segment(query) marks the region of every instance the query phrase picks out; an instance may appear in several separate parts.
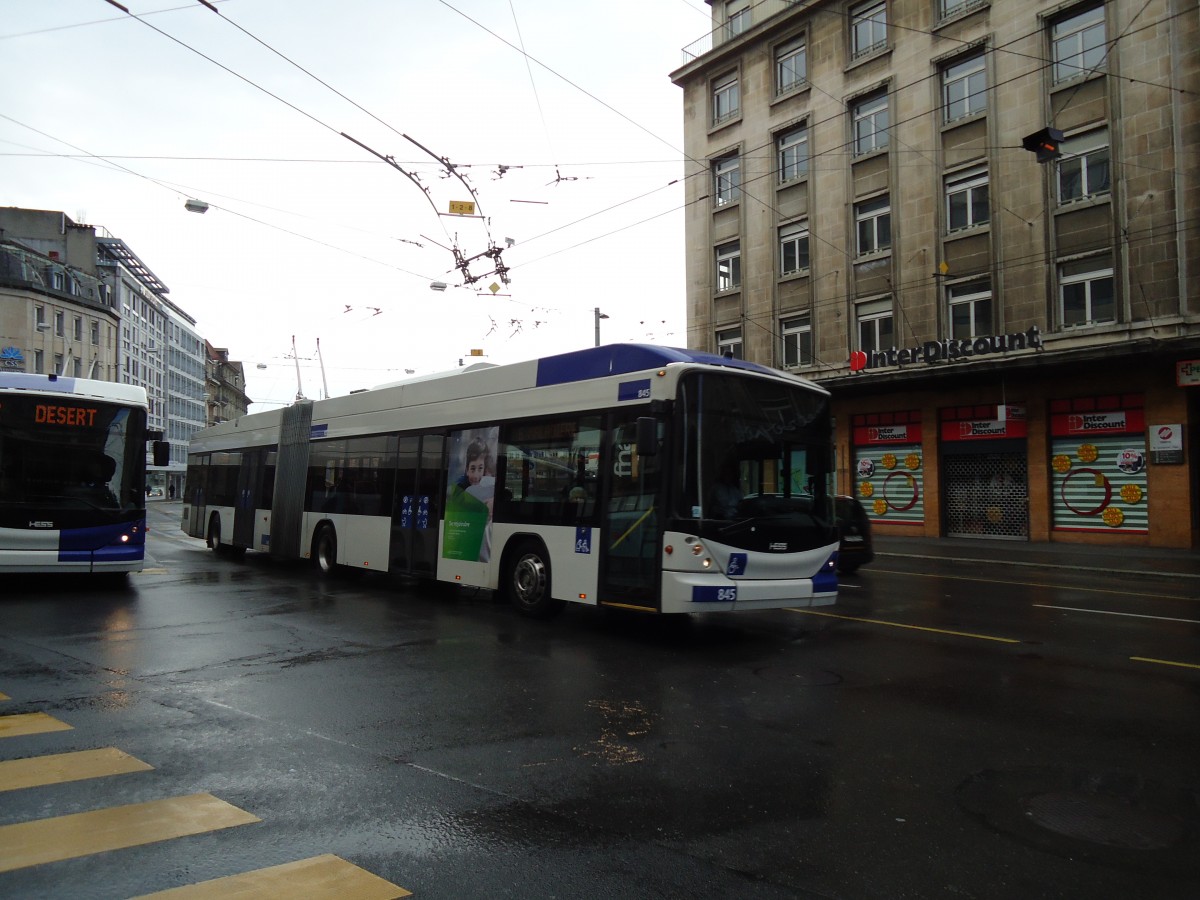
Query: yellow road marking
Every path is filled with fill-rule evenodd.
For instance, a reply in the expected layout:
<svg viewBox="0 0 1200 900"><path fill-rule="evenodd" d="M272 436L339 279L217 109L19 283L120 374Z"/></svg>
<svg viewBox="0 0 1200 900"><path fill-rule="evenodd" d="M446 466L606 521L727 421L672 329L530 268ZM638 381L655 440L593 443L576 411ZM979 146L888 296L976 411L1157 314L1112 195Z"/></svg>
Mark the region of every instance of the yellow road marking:
<svg viewBox="0 0 1200 900"><path fill-rule="evenodd" d="M259 818L208 794L202 793L37 820L0 827L0 872L64 860L257 822Z"/></svg>
<svg viewBox="0 0 1200 900"><path fill-rule="evenodd" d="M72 726L45 713L29 713L0 716L0 738L14 737L68 730L73 730Z"/></svg>
<svg viewBox="0 0 1200 900"><path fill-rule="evenodd" d="M412 896L411 892L374 875L332 854L326 854L308 859L150 894L134 899L165 898L172 900L209 900L213 897L234 900L248 900L252 898L303 897L309 900L388 900Z"/></svg>
<svg viewBox="0 0 1200 900"><path fill-rule="evenodd" d="M1131 592L1127 590L1119 590L1095 588L1078 585L1067 585L999 579L990 576L986 577L959 575L899 571L882 569L872 566L872 572L876 573L891 574L923 578L955 580L974 582L983 582L994 585L1006 585L1076 591L1080 592L1129 596ZM1196 602L1197 597L1152 593L1138 591L1135 596L1157 599L1175 600L1189 602Z"/></svg>
<svg viewBox="0 0 1200 900"><path fill-rule="evenodd" d="M979 634L920 626L874 619L847 616L805 609L789 608L788 611L795 613L812 615L899 628L941 634L964 637L1006 643L1021 643L1021 640Z"/></svg>
<svg viewBox="0 0 1200 900"><path fill-rule="evenodd" d="M115 748L103 748L0 762L0 792L149 770L153 767Z"/></svg>
<svg viewBox="0 0 1200 900"><path fill-rule="evenodd" d="M1138 657L1129 657L1133 661L1145 662L1171 666L1195 669L1200 669L1200 664L1196 664L1173 661L1150 658Z"/></svg>
<svg viewBox="0 0 1200 900"><path fill-rule="evenodd" d="M150 574L157 575L168 574L167 568L163 567L147 567L133 574L152 575Z"/></svg>

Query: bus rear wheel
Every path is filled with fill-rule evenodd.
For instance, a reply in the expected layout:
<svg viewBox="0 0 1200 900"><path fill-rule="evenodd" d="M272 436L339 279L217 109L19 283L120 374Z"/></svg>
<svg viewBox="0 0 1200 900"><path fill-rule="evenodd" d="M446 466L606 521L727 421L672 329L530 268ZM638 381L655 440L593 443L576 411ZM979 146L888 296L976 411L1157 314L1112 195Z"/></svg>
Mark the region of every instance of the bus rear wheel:
<svg viewBox="0 0 1200 900"><path fill-rule="evenodd" d="M551 595L551 572L548 554L539 542L527 541L516 548L511 557L505 576L505 590L511 602L521 614L533 618L548 618L560 612L565 605L564 601L553 599Z"/></svg>
<svg viewBox="0 0 1200 900"><path fill-rule="evenodd" d="M321 573L327 577L334 575L338 567L337 560L337 539L335 530L332 525L325 525L320 528L314 541L313 559Z"/></svg>
<svg viewBox="0 0 1200 900"><path fill-rule="evenodd" d="M207 531L206 544L209 549L218 554L221 552L220 535L220 518L218 514L214 514L210 519Z"/></svg>

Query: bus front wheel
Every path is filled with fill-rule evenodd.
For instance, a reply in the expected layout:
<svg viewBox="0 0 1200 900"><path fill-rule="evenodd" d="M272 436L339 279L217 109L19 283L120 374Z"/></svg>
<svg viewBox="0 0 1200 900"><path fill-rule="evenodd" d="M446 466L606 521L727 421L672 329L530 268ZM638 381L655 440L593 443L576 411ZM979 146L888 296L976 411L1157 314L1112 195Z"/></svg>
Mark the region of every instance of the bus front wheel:
<svg viewBox="0 0 1200 900"><path fill-rule="evenodd" d="M315 539L313 557L316 564L321 573L326 576L332 576L337 568L337 539L335 530L330 524L321 527Z"/></svg>
<svg viewBox="0 0 1200 900"><path fill-rule="evenodd" d="M551 571L548 555L540 543L529 541L517 547L507 568L505 584L509 599L521 614L534 618L547 618L560 612L566 604L562 601L553 599L551 595Z"/></svg>

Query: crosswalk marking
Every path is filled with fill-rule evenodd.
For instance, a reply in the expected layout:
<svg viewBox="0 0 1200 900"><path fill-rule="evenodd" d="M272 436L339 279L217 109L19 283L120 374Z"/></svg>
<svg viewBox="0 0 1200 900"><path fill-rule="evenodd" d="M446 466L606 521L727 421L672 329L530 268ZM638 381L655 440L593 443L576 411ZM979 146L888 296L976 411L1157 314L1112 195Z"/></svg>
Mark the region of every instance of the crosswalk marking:
<svg viewBox="0 0 1200 900"><path fill-rule="evenodd" d="M0 792L76 781L113 775L152 770L152 766L115 748L104 748L5 761L0 761Z"/></svg>
<svg viewBox="0 0 1200 900"><path fill-rule="evenodd" d="M35 712L29 713L0 716L0 738L14 737L68 730L74 727L45 713Z"/></svg>
<svg viewBox="0 0 1200 900"><path fill-rule="evenodd" d="M145 895L135 900L205 900L255 900L280 897L303 897L307 900L389 900L412 896L411 892L374 875L332 854L325 855Z"/></svg>
<svg viewBox="0 0 1200 900"><path fill-rule="evenodd" d="M0 872L69 859L252 823L261 822L259 818L209 794L202 793L0 826Z"/></svg>

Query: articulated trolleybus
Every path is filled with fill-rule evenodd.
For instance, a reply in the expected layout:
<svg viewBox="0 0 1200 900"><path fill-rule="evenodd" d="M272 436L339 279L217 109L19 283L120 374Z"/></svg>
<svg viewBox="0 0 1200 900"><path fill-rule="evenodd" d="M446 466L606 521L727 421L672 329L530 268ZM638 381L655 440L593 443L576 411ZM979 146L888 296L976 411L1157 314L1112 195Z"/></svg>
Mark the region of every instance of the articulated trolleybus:
<svg viewBox="0 0 1200 900"><path fill-rule="evenodd" d="M836 599L837 538L832 497L832 435L828 392L804 379L747 362L692 351L630 344L593 348L510 365L481 365L248 416L197 432L190 445L182 528L220 553L262 550L282 559L310 558L327 575L344 566L501 591L525 614L546 617L571 602L665 613L747 610L832 604Z"/></svg>
<svg viewBox="0 0 1200 900"><path fill-rule="evenodd" d="M85 379L24 373L0 373L0 572L48 572L129 573L143 569L146 525L145 503L146 441L162 435L147 433L147 395L142 387ZM165 466L169 445L159 439L154 442L155 463Z"/></svg>

